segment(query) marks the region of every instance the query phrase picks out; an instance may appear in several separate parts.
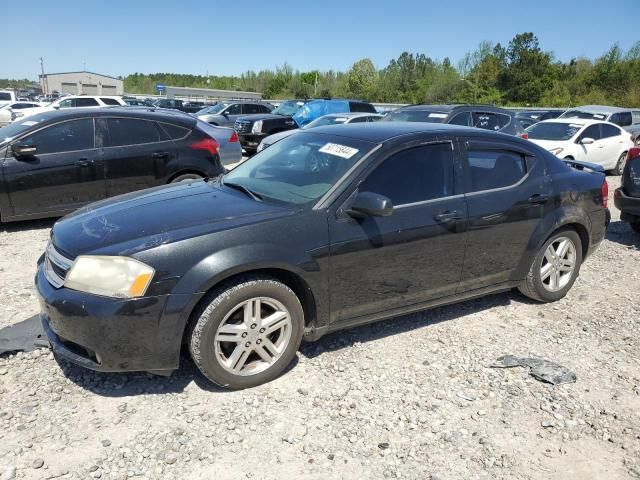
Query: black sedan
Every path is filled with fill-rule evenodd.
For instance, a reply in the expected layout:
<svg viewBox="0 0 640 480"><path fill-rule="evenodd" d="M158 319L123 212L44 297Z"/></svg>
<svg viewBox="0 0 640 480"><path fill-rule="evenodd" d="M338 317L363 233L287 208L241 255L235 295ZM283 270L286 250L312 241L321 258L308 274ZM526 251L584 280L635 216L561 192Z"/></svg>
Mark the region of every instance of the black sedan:
<svg viewBox="0 0 640 480"><path fill-rule="evenodd" d="M177 368L183 343L205 377L227 388L251 387L273 379L292 361L303 337L313 341L328 332L516 287L535 300L548 303L564 297L578 276L580 266L604 238L607 215L606 200L607 183L602 173L574 170L547 151L516 137L461 126L379 122L315 128L286 138L216 180L161 187L92 205L55 223L48 248L38 263L36 282L42 309L41 319L55 352L77 364L100 371L171 371Z"/></svg>
<svg viewBox="0 0 640 480"><path fill-rule="evenodd" d="M49 217L62 216L88 203L124 193L173 182L217 176L224 171L223 163L234 163L241 160L241 149L237 135L232 129L211 126L191 116L171 111L158 112L153 109L133 107L116 107L97 109L67 109L34 115L0 129L0 194L0 218L2 222Z"/></svg>

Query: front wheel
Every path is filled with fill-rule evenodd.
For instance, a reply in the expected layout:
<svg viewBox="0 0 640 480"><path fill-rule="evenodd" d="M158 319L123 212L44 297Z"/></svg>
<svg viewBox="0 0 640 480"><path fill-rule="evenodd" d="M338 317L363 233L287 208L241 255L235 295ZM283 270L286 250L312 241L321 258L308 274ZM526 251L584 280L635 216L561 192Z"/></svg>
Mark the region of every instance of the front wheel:
<svg viewBox="0 0 640 480"><path fill-rule="evenodd" d="M571 229L563 229L553 234L543 245L536 256L526 278L518 288L526 297L542 302L549 302L556 301L564 297L570 289L578 276L582 260L582 243L578 233Z"/></svg>
<svg viewBox="0 0 640 480"><path fill-rule="evenodd" d="M625 167L626 163L627 152L623 152L620 156L614 168L611 172L614 175L622 175Z"/></svg>
<svg viewBox="0 0 640 480"><path fill-rule="evenodd" d="M189 345L192 358L203 375L216 384L229 389L241 389L256 386L272 380L282 373L294 358L302 339L304 323L303 309L295 293L283 283L269 277L256 277L242 280L227 286L212 294L212 299L204 308L195 322L191 332Z"/></svg>

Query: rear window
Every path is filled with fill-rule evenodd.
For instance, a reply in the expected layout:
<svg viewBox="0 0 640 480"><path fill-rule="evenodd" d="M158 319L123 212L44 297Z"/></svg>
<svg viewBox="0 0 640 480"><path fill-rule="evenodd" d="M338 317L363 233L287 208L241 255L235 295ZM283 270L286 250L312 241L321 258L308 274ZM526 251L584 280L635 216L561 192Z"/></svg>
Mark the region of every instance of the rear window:
<svg viewBox="0 0 640 480"><path fill-rule="evenodd" d="M376 113L375 107L372 105L368 103L362 102L350 102L350 111L352 112L375 113Z"/></svg>
<svg viewBox="0 0 640 480"><path fill-rule="evenodd" d="M598 113L586 112L578 110L570 110L559 116L562 118L572 118L585 119L602 120L606 119L607 115L602 113Z"/></svg>
<svg viewBox="0 0 640 480"><path fill-rule="evenodd" d="M400 110L392 111L383 118L382 121L418 122L437 123L443 123L449 114L445 112L438 112L423 110L410 110Z"/></svg>
<svg viewBox="0 0 640 480"><path fill-rule="evenodd" d="M185 137L190 133L189 129L179 126L165 123L161 123L160 126L167 134L172 140L177 140L181 139Z"/></svg>
<svg viewBox="0 0 640 480"><path fill-rule="evenodd" d="M120 104L116 99L110 98L100 98L101 101L106 105L115 106L119 106Z"/></svg>

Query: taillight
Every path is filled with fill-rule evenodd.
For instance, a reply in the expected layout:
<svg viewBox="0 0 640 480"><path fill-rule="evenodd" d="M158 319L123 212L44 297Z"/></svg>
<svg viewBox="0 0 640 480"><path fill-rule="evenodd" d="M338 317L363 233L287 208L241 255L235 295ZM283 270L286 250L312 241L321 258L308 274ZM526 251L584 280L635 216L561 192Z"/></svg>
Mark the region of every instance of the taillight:
<svg viewBox="0 0 640 480"><path fill-rule="evenodd" d="M218 153L219 143L215 140L211 138L205 138L198 141L192 144L191 143L191 148L197 150L204 150L210 152L213 157Z"/></svg>
<svg viewBox="0 0 640 480"><path fill-rule="evenodd" d="M630 149L629 150L627 154L627 161L628 161L635 158L640 157L640 147L634 147Z"/></svg>
<svg viewBox="0 0 640 480"><path fill-rule="evenodd" d="M523 133L520 136L522 137L520 138L527 139L529 138L528 133Z"/></svg>
<svg viewBox="0 0 640 480"><path fill-rule="evenodd" d="M601 186L601 190L603 205L604 208L607 208L608 204L608 194L609 188L606 179L604 179L602 184Z"/></svg>
<svg viewBox="0 0 640 480"><path fill-rule="evenodd" d="M239 140L239 138L236 132L234 130L230 138L229 139L229 143L237 143Z"/></svg>

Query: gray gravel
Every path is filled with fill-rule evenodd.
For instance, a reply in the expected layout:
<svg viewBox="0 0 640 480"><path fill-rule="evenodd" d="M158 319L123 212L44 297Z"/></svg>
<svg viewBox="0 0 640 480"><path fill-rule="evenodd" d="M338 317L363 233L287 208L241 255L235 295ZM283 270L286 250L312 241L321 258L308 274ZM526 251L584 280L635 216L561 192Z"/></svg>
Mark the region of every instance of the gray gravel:
<svg viewBox="0 0 640 480"><path fill-rule="evenodd" d="M538 305L515 293L500 294L344 332L304 346L293 369L271 384L240 392L224 392L207 383L188 361L170 379L142 374L98 374L56 361L47 349L0 359L0 479L86 478L121 479L247 478L252 479L303 478L535 479L640 478L640 307L637 301L640 282L640 240L620 218L611 201L613 221L604 244L587 263L569 296L556 304ZM38 312L32 285L35 262L45 246L51 221L0 226L0 243L4 254L0 260L0 327L12 324ZM578 382L555 387L535 380L525 369L493 369L488 367L501 355L544 357L576 371ZM609 177L611 193L620 180Z"/></svg>

